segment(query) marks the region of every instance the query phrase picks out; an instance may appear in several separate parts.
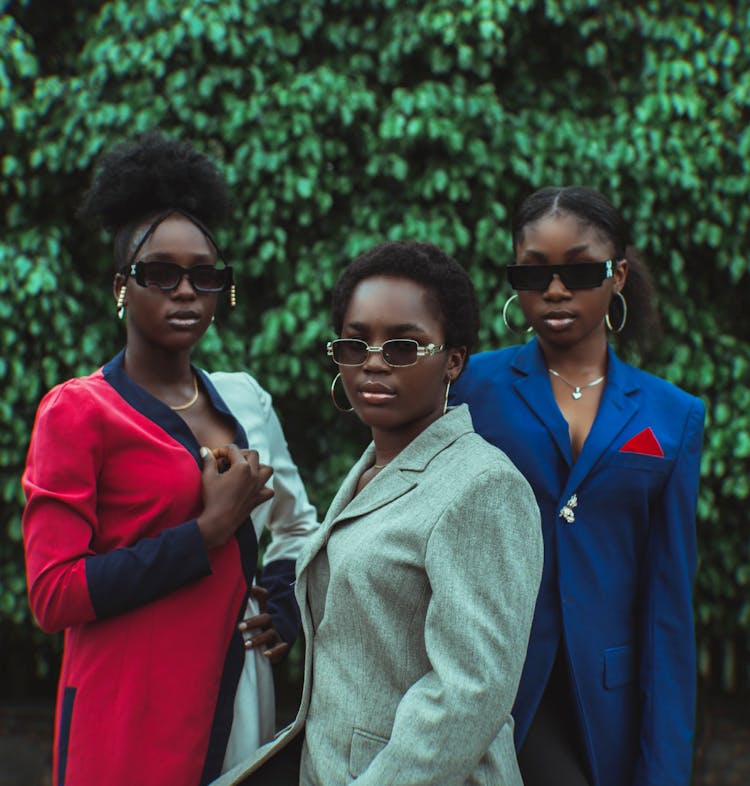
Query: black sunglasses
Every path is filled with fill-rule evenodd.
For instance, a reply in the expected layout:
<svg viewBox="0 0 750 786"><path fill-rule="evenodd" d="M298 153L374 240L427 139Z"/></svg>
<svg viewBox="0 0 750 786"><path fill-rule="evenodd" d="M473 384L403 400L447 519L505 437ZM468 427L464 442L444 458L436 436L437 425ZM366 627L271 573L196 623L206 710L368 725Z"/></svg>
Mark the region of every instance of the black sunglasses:
<svg viewBox="0 0 750 786"><path fill-rule="evenodd" d="M384 362L393 367L402 367L415 365L419 357L432 356L445 350L446 344L437 346L431 343L423 347L414 339L393 339L383 342L382 346L372 346L360 339L336 339L327 343L327 354L333 359L336 364L346 366L356 366L363 365L371 352L381 352Z"/></svg>
<svg viewBox="0 0 750 786"><path fill-rule="evenodd" d="M187 277L194 290L199 293L215 293L227 290L233 283L232 269L229 265L219 268L212 265L197 265L189 268L185 268L175 263L160 261L140 261L120 270L122 274L132 276L138 285L145 287L156 287L162 291L172 291L178 287L183 277Z"/></svg>
<svg viewBox="0 0 750 786"><path fill-rule="evenodd" d="M510 265L506 268L508 280L514 290L525 291L546 291L552 281L555 274L559 276L565 287L570 290L591 289L599 287L608 278L613 277L617 261L612 259L599 262L593 262L549 265L545 264L520 264Z"/></svg>

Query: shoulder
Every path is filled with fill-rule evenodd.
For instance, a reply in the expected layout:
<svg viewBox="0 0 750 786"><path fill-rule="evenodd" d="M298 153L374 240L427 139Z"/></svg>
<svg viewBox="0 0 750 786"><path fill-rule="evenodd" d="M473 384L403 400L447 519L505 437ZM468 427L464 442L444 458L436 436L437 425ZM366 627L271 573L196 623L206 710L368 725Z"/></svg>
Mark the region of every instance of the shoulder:
<svg viewBox="0 0 750 786"><path fill-rule="evenodd" d="M670 413L673 417L679 413L685 416L693 415L702 419L705 414L705 406L702 400L661 377L633 366L618 359L620 366L620 372L632 385L640 390L641 397L644 401L660 408Z"/></svg>
<svg viewBox="0 0 750 786"><path fill-rule="evenodd" d="M41 399L38 410L39 414L48 412L61 411L74 415L82 411L101 406L102 402L111 390L111 386L106 382L100 369L90 375L70 379L59 384L50 389Z"/></svg>
<svg viewBox="0 0 750 786"><path fill-rule="evenodd" d="M473 430L459 437L445 452L445 462L447 466L443 466L440 473L443 478L450 477L454 488L474 489L480 487L491 489L491 494L501 496L506 493L509 484L533 500L533 492L526 479L504 451L488 442Z"/></svg>
<svg viewBox="0 0 750 786"><path fill-rule="evenodd" d="M209 379L230 409L234 411L238 408L246 409L250 407L260 410L266 417L271 409L271 396L258 382L253 376L246 372L213 372L208 374Z"/></svg>
<svg viewBox="0 0 750 786"><path fill-rule="evenodd" d="M496 374L499 370L508 368L511 366L524 345L518 345L507 348L487 351L472 355L470 357L465 370L460 379L466 376L470 377L476 375Z"/></svg>

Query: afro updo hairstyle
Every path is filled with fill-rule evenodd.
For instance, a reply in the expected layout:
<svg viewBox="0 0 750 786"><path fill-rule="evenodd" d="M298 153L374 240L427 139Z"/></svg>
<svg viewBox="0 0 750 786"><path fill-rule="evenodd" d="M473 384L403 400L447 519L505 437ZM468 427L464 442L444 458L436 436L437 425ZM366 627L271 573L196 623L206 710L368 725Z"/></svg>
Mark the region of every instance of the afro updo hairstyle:
<svg viewBox="0 0 750 786"><path fill-rule="evenodd" d="M164 136L157 132L149 132L115 146L100 158L91 187L85 195L78 213L83 217L97 219L105 229L114 235L114 262L116 271L128 262L136 229L143 224L173 211L181 212L194 221L215 246L209 229L223 222L229 213L230 197L226 181L214 163L186 142Z"/></svg>
<svg viewBox="0 0 750 786"><path fill-rule="evenodd" d="M431 243L411 241L386 241L363 253L347 266L337 282L332 295L332 323L337 334L341 335L345 313L355 288L361 281L376 276L385 276L406 278L424 286L429 294L437 316L445 329L445 342L450 348L463 346L467 347L467 359L476 346L478 338L479 314L475 290L469 275L453 258Z"/></svg>

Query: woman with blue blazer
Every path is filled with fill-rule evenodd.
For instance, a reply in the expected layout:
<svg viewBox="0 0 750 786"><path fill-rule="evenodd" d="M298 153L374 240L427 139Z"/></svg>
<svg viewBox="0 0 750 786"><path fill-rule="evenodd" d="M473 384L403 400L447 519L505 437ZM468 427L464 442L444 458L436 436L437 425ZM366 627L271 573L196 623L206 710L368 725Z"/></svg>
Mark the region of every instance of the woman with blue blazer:
<svg viewBox="0 0 750 786"><path fill-rule="evenodd" d="M596 190L577 188L543 188L522 204L513 226L515 264L508 267L508 279L516 291L503 312L508 327L515 299L535 337L525 345L476 355L454 387L453 402L469 404L476 431L504 451L530 481L541 510L545 552L544 569L525 666L513 712L520 767L526 786L686 786L690 783L696 679L692 587L696 564L695 516L704 410L701 400L618 359L607 341L607 328L624 339L653 335L656 319L647 272L628 240L628 228L614 207Z"/></svg>

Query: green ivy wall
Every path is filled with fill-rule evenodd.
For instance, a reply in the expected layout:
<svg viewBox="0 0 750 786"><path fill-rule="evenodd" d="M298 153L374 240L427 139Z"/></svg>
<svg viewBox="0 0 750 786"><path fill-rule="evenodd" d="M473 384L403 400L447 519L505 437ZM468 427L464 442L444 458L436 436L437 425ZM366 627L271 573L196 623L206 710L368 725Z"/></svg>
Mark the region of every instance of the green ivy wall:
<svg viewBox="0 0 750 786"><path fill-rule="evenodd" d="M695 598L703 674L729 690L749 685L750 555L746 507L750 493L750 12L748 3L489 0L328 0L113 0L21 0L0 4L0 202L3 218L0 251L0 644L6 683L54 662L54 646L33 627L26 604L20 522L23 499L19 483L36 406L45 389L70 376L89 372L116 353L123 339L112 301L110 253L106 238L74 215L98 154L125 136L152 128L190 139L217 160L231 182L235 200L233 222L219 238L239 275L239 308L223 312L201 346L198 361L209 369L247 368L272 392L312 498L323 512L341 476L367 439L363 428L331 407L327 391L333 372L322 351L329 336L328 294L345 261L384 237L433 240L457 257L471 272L482 302L482 349L513 343L500 318L508 291L502 270L510 255L509 219L515 207L532 189L551 184L588 184L605 191L627 216L657 279L665 337L643 366L704 398L708 411L699 512L700 562Z"/></svg>

